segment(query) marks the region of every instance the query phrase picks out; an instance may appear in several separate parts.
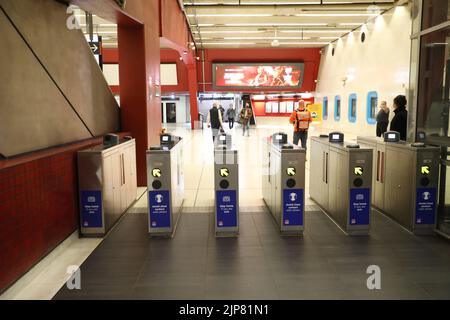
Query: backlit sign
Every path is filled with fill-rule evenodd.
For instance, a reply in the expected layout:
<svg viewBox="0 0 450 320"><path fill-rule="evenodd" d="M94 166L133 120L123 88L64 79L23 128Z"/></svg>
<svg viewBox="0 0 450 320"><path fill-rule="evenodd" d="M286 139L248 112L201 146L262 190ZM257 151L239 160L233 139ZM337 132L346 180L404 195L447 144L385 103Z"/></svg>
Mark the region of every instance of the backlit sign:
<svg viewBox="0 0 450 320"><path fill-rule="evenodd" d="M303 80L304 68L304 63L278 63L264 64L250 63L246 64L236 63L218 63L213 65L213 84L215 89L244 88L255 88L259 89L278 88L301 88Z"/></svg>

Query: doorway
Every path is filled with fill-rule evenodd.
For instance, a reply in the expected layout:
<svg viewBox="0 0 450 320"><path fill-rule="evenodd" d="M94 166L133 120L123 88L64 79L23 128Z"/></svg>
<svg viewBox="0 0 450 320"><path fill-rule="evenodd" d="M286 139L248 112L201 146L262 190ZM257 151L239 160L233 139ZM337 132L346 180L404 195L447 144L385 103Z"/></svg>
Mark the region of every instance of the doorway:
<svg viewBox="0 0 450 320"><path fill-rule="evenodd" d="M176 123L176 103L166 103L166 122L169 123Z"/></svg>

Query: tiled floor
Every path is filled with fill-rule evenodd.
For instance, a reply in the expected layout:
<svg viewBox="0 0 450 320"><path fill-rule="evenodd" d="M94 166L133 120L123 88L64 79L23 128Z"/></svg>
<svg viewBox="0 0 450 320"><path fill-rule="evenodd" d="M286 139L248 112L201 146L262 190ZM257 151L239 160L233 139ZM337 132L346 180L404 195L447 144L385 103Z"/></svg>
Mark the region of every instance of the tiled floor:
<svg viewBox="0 0 450 320"><path fill-rule="evenodd" d="M68 290L64 285L67 264L64 259L54 258L36 278L53 273L58 281L41 281L40 288L32 298L49 299L62 287L55 299L115 299L119 298L130 299L260 299L327 299L432 298L450 299L450 243L438 236L424 237L413 236L388 219L374 212L372 234L368 237L346 237L309 199L309 166L306 162L306 232L303 238L281 238L270 216L265 210L261 192L261 146L263 137L279 131L286 131L292 137L291 128L284 119L260 119L257 129L252 129L250 138L241 136L240 126L232 130L235 146L239 150L240 174L241 233L238 239L215 239L212 231L213 176L212 138L209 130L191 131L185 126L168 127L169 131L184 137L184 156L185 190L184 212L174 239L149 239L146 232L147 197L141 197L109 236L98 246L81 266L82 290ZM382 275L382 290L368 291L366 268L372 264L380 265ZM28 298L29 286L6 297L15 299ZM322 130L313 127L309 135L318 135ZM85 239L77 239L71 245L82 246ZM85 257L80 253L76 260L81 264ZM356 138L348 134L346 138L351 140ZM96 247L91 245L89 252Z"/></svg>
<svg viewBox="0 0 450 320"><path fill-rule="evenodd" d="M215 238L213 234L213 215L205 213L183 213L174 239L150 239L146 234L146 213L130 213L99 246L81 267L81 290L69 290L64 286L57 295L56 299L313 299L450 299L450 257L449 242L437 236L415 237L379 213L373 212L373 227L370 237L347 237L322 212L308 211L306 215L306 231L304 237L281 237L269 213L262 206L259 211L241 213L239 238ZM369 265L378 265L381 269L381 290L368 290L366 284L368 276L366 270Z"/></svg>

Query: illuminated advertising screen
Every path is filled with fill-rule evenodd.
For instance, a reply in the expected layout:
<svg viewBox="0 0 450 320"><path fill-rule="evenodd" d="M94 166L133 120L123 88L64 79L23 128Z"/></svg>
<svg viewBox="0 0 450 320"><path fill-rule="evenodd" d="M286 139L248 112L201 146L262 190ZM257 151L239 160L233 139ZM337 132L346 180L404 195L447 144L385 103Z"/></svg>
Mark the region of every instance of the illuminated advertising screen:
<svg viewBox="0 0 450 320"><path fill-rule="evenodd" d="M304 63L277 63L265 64L249 63L245 64L235 63L215 63L213 66L213 85L215 89L228 89L232 88L239 89L249 88L262 89L272 89L276 88L280 89L295 88L299 89L302 86L304 70Z"/></svg>

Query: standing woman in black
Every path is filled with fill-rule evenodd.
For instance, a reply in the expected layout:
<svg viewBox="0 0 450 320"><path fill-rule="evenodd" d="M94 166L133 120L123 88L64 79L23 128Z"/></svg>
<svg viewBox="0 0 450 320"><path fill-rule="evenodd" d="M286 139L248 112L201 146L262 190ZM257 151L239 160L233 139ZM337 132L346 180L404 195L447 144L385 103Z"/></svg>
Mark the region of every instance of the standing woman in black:
<svg viewBox="0 0 450 320"><path fill-rule="evenodd" d="M395 115L391 122L390 129L392 131L396 131L400 133L400 139L406 141L407 121L407 112L406 108L407 100L405 96L403 95L399 95L394 99L393 106Z"/></svg>

